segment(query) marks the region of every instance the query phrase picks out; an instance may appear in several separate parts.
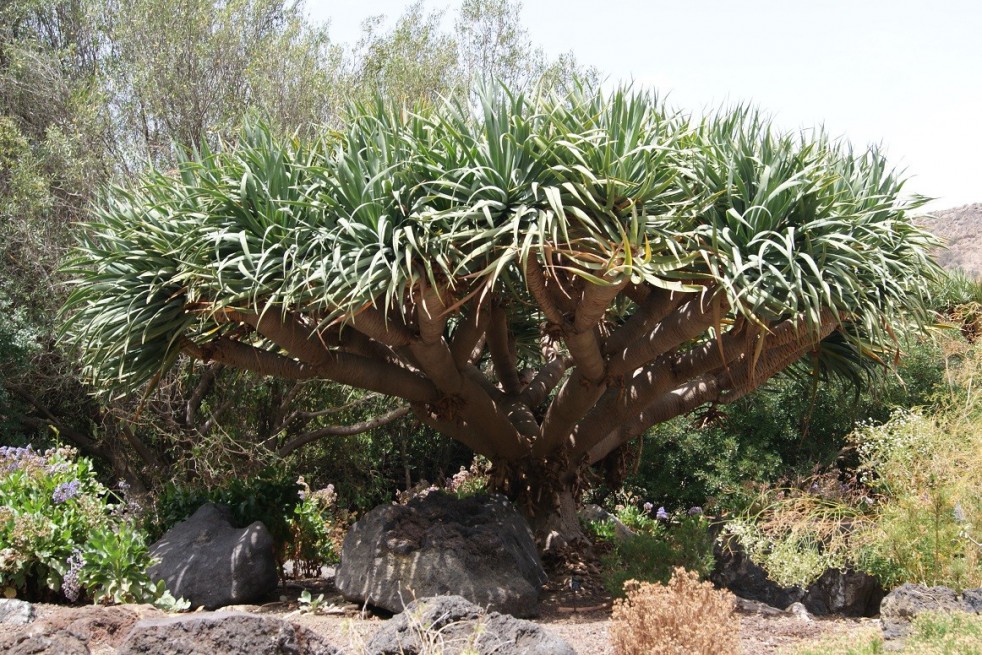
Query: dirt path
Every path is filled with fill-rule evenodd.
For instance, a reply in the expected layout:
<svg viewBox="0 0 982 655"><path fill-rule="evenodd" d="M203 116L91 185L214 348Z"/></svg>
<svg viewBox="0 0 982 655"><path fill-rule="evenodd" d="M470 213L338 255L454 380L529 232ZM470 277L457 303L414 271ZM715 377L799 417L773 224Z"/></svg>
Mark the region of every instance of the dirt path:
<svg viewBox="0 0 982 655"><path fill-rule="evenodd" d="M796 616L743 602L739 613L741 620L741 654L746 655L787 655L803 645L828 637L849 634L864 634L876 628L879 623L866 619L853 619L837 618L804 620ZM534 621L560 636L573 646L578 655L613 655L609 637L611 606L609 601L598 604L570 598L567 594L547 594L542 603L542 614ZM285 611L290 605L285 604L282 608L275 606L268 607L266 611L289 616L289 620L299 623L315 631L343 648L365 643L386 619L375 617L361 618L351 606L345 614L323 615ZM344 606L340 597L326 596L324 601Z"/></svg>
<svg viewBox="0 0 982 655"><path fill-rule="evenodd" d="M750 603L741 603L741 652L745 655L789 655L803 645L825 637L866 633L876 628L877 621L838 618L805 620L793 615ZM284 600L258 605L238 606L233 609L280 617L313 630L346 652L356 653L384 623L385 618L361 614L356 607L346 602L323 581L307 586L315 586L315 596L324 592L323 608L328 608L327 614L301 611L297 602L300 588L292 585L285 593ZM543 598L541 615L534 621L565 639L581 655L613 655L609 637L611 606L609 598L580 598L564 592L547 591ZM93 655L114 655L115 647L135 620L143 616L160 615L147 606L124 606L110 610L121 617L119 631L107 630L107 621L95 621L100 626L88 642ZM84 613L85 609L53 605L40 604L35 606L37 616L34 623L24 626L0 625L0 639L17 632L35 631L45 624L55 627L67 626Z"/></svg>

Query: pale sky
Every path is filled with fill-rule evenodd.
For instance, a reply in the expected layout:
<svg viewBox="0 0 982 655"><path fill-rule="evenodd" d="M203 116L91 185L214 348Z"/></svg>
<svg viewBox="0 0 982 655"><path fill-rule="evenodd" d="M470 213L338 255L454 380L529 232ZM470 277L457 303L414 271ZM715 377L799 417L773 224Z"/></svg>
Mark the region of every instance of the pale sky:
<svg viewBox="0 0 982 655"><path fill-rule="evenodd" d="M882 144L892 164L912 177L905 190L938 198L929 208L940 209L982 201L982 3L977 0L808 0L673 0L524 0L523 23L533 42L552 56L571 50L582 64L595 66L611 81L630 81L653 86L676 107L695 112L722 104L750 101L775 117L777 124L788 129L823 124L833 135L846 137L856 145ZM308 0L309 13L316 22L329 20L332 40L351 43L357 40L363 19L380 13L395 20L410 0ZM426 8L452 15L460 0L426 0Z"/></svg>

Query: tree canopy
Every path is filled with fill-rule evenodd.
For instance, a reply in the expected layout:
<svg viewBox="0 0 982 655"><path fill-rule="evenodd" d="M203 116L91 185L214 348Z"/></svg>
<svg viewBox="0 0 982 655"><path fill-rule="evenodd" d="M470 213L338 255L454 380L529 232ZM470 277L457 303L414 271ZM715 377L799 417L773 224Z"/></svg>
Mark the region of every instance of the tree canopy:
<svg viewBox="0 0 982 655"><path fill-rule="evenodd" d="M581 88L566 94L521 95L494 88L473 105L447 102L404 108L380 100L353 107L345 128L312 141L274 138L260 123L246 129L238 143L213 149L201 147L172 170L150 173L138 184L106 191L69 262L75 288L66 306L68 336L79 347L88 375L113 392L129 392L155 379L183 355L290 379L323 378L401 398L421 421L496 461L516 480L557 478L600 460L654 424L703 406L732 402L799 361L816 375L842 374L860 380L869 367L891 362L899 334L928 320L926 281L939 271L927 253L934 241L911 220L922 200L901 197L903 181L876 150L858 151L819 132L781 133L759 112L739 107L696 120L671 110L649 93L621 90L607 93Z"/></svg>

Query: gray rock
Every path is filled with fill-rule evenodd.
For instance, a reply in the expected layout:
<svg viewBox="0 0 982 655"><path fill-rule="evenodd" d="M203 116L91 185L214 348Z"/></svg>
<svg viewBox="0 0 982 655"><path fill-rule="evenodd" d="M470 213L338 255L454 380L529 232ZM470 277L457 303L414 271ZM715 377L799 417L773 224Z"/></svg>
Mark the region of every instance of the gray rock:
<svg viewBox="0 0 982 655"><path fill-rule="evenodd" d="M0 653L7 655L90 655L91 652L85 643L77 637L66 632L56 632L52 633L11 635L6 638L0 638Z"/></svg>
<svg viewBox="0 0 982 655"><path fill-rule="evenodd" d="M117 651L117 655L199 655L203 654L228 655L341 655L341 651L308 630L278 618L237 612L206 612L168 618L139 621L132 629Z"/></svg>
<svg viewBox="0 0 982 655"><path fill-rule="evenodd" d="M176 597L188 599L192 607L212 609L228 605L249 603L260 599L274 590L278 581L272 536L261 522L256 522L243 529L233 528L229 509L207 502L193 516L169 530L162 538L150 547L150 555L161 560L147 571L154 581L164 580L168 590Z"/></svg>
<svg viewBox="0 0 982 655"><path fill-rule="evenodd" d="M827 569L818 580L807 588L801 602L811 613L818 615L875 616L885 593L882 586L876 578L866 573L849 570Z"/></svg>
<svg viewBox="0 0 982 655"><path fill-rule="evenodd" d="M786 613L795 617L804 622L812 622L813 620L805 606L799 602L794 602L785 611Z"/></svg>
<svg viewBox="0 0 982 655"><path fill-rule="evenodd" d="M115 648L141 616L160 615L159 611L151 606L130 605L105 607L89 606L61 609L51 613L41 621L35 623L29 631L0 642L0 653L67 655L86 655L92 650L99 652L115 652Z"/></svg>
<svg viewBox="0 0 982 655"><path fill-rule="evenodd" d="M969 590L960 597L952 589L943 586L929 587L918 584L906 583L889 592L883 600L880 607L880 616L885 639L893 639L905 637L910 631L911 623L916 616L924 612L937 611L949 612L958 611L978 613L982 608L977 604L980 590Z"/></svg>
<svg viewBox="0 0 982 655"><path fill-rule="evenodd" d="M17 599L0 599L0 623L5 624L17 624L21 625L31 623L34 619L34 608L31 603Z"/></svg>
<svg viewBox="0 0 982 655"><path fill-rule="evenodd" d="M461 499L437 492L412 499L407 505L388 505L375 508L355 524L346 536L335 584L346 599L398 612L415 599L452 594L461 596L483 607L517 616L531 616L536 613L539 594L546 577L528 526L512 505L502 496L486 496Z"/></svg>
<svg viewBox="0 0 982 655"><path fill-rule="evenodd" d="M733 539L721 544L717 542L714 548L716 563L710 578L713 583L729 590L739 597L762 602L773 607L786 608L799 601L812 614L818 616L836 615L857 616L875 616L884 592L876 578L860 572L829 569L814 583L805 589L796 586L786 587L778 584L769 578L767 572L748 557Z"/></svg>
<svg viewBox="0 0 982 655"><path fill-rule="evenodd" d="M737 611L750 614L758 614L766 616L781 616L785 613L777 608L766 604L762 602L743 598L735 595L734 600L734 604Z"/></svg>
<svg viewBox="0 0 982 655"><path fill-rule="evenodd" d="M965 590L962 595L962 603L966 611L973 613L982 614L982 588Z"/></svg>
<svg viewBox="0 0 982 655"><path fill-rule="evenodd" d="M483 609L459 596L442 596L413 602L408 605L404 612L391 620L375 634L366 647L365 655L420 655L424 653L440 652L446 655L458 655L462 653L485 655L575 655L573 648L566 642L535 623L495 612L485 613Z"/></svg>

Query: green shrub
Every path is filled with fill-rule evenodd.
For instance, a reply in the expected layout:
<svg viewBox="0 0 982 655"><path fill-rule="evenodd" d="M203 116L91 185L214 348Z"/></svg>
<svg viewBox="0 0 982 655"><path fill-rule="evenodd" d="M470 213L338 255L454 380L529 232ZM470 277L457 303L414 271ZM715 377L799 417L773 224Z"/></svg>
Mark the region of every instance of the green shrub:
<svg viewBox="0 0 982 655"><path fill-rule="evenodd" d="M97 480L90 459L76 458L73 450L64 447L40 453L29 448L2 447L0 452L0 584L6 596L20 596L33 600L77 600L86 596L98 602L156 602L173 607L174 601L160 584L153 585L145 572L151 563L144 538L125 514L124 506Z"/></svg>
<svg viewBox="0 0 982 655"><path fill-rule="evenodd" d="M613 596L623 596L625 582L631 581L667 583L676 567L682 567L706 578L713 568L713 539L710 533L708 521L701 515L676 517L665 520L655 520L635 508L620 510L616 516L636 533L634 537L619 541L615 539L611 522L595 522L589 527L597 539L606 542L610 550L600 558L605 586Z"/></svg>
<svg viewBox="0 0 982 655"><path fill-rule="evenodd" d="M220 485L208 488L174 483L167 484L156 494L152 510L146 517L146 529L152 539L157 539L176 524L188 518L203 504L211 502L227 506L231 510L233 523L239 527L243 527L255 521L262 521L280 547L289 542L291 533L290 518L299 500L297 484L294 477L283 469L269 468L256 475L243 478L232 478Z"/></svg>
<svg viewBox="0 0 982 655"><path fill-rule="evenodd" d="M300 501L294 508L291 520L291 540L289 546L289 557L294 561L294 573L305 577L318 576L323 565L340 561L341 544L348 528L354 517L345 510L338 507L337 496L333 485L329 485L323 489L313 491L301 476L296 482L302 488L299 493Z"/></svg>
<svg viewBox="0 0 982 655"><path fill-rule="evenodd" d="M186 609L189 605L184 601L177 601L167 592L163 580L153 583L147 574L147 568L151 561L144 535L129 522L125 521L111 526L103 526L91 532L79 558L77 552L65 576L69 586L74 583L71 575L77 570L77 583L85 589L96 603L109 604L153 602L166 609Z"/></svg>
<svg viewBox="0 0 982 655"><path fill-rule="evenodd" d="M930 585L946 585L958 589L982 586L982 498L978 493L982 480L982 437L976 421L949 415L925 416L916 412L900 412L892 421L877 428L864 428L855 437L863 462L859 473L881 500L874 518L856 538L860 555L859 566L880 578L887 587L910 581Z"/></svg>

